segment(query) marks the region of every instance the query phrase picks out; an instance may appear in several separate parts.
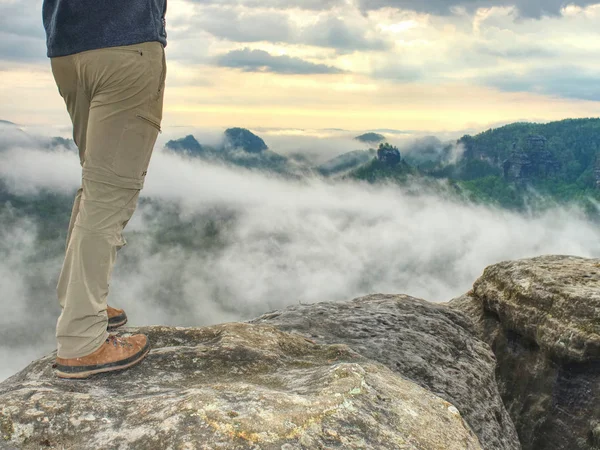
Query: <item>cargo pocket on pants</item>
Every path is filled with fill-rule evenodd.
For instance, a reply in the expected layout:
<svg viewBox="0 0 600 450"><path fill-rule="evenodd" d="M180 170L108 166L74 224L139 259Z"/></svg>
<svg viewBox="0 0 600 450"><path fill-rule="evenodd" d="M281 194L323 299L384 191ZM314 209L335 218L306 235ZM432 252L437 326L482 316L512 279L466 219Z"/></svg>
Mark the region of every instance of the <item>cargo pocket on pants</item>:
<svg viewBox="0 0 600 450"><path fill-rule="evenodd" d="M160 133L161 131L162 133L160 124L151 119L148 118L138 114L136 117L142 120L147 122L152 126L156 128Z"/></svg>
<svg viewBox="0 0 600 450"><path fill-rule="evenodd" d="M138 114L130 120L123 130L119 146L114 157L112 167L113 172L121 177L142 181L146 174L149 163L158 134L160 131L160 125L153 120Z"/></svg>

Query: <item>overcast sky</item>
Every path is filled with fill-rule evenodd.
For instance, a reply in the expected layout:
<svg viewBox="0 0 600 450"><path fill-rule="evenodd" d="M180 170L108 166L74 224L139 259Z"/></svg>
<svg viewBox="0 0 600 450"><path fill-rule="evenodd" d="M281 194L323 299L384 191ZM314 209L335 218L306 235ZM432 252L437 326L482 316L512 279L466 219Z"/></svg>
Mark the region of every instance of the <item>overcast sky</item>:
<svg viewBox="0 0 600 450"><path fill-rule="evenodd" d="M592 0L310 0L169 0L167 13L168 63L164 127L184 126L222 128L233 126L299 129L341 128L351 130L388 129L438 132L471 129L520 120L546 121L572 117L596 116L600 108L600 3ZM51 126L68 131L69 119L51 74L41 17L41 0L0 0L0 117L26 126Z"/></svg>

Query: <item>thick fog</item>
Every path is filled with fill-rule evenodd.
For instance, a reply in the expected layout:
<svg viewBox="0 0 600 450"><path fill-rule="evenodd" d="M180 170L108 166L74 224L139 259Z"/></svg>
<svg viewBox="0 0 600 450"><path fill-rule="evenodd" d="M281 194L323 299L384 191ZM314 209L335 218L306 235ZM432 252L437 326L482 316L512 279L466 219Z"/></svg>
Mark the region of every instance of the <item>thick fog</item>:
<svg viewBox="0 0 600 450"><path fill-rule="evenodd" d="M241 169L212 166L202 161L156 149L150 166L140 205L124 234L129 244L119 252L108 303L126 309L132 326L152 324L198 326L248 319L291 304L347 300L370 293L404 293L439 303L467 292L486 266L500 261L549 254L564 254L600 258L600 232L575 209L558 208L531 218L487 207L464 205L416 185L407 190L392 186L312 179L291 181ZM60 238L40 245L36 236L47 225L5 205L0 211L0 315L0 381L26 366L30 361L54 350L54 326L60 311L54 291L65 245ZM77 155L67 149L51 151L22 143L0 150L0 177L13 195L30 196L46 191L69 198L75 193L81 173Z"/></svg>

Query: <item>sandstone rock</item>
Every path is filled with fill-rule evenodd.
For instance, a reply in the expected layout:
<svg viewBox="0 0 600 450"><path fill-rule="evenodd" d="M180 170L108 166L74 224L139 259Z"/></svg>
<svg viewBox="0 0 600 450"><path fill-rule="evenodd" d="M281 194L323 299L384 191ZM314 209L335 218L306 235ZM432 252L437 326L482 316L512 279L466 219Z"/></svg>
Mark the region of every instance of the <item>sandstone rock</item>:
<svg viewBox="0 0 600 450"><path fill-rule="evenodd" d="M169 140L165 145L166 148L179 152L187 153L193 156L206 156L207 151L196 139L193 135L187 135L186 137L175 140Z"/></svg>
<svg viewBox="0 0 600 450"><path fill-rule="evenodd" d="M544 136L530 135L525 139L522 150L517 147L517 143L513 143L513 148L510 157L503 163L504 175L506 179L513 180L522 183L528 182L535 178L546 178L555 174L560 169L560 164L553 156L547 148L547 140Z"/></svg>
<svg viewBox="0 0 600 450"><path fill-rule="evenodd" d="M52 367L54 355L42 358L0 385L0 445L25 449L55 448L90 449L282 449L422 449L451 450L482 449L476 437L453 405L381 365L365 358L344 345L317 345L300 336L282 332L271 326L233 323L199 329L156 327L125 330L147 333L154 348L145 361L129 370L81 381L60 380L54 377Z"/></svg>
<svg viewBox="0 0 600 450"><path fill-rule="evenodd" d="M600 260L563 256L545 256L536 258L505 262L486 268L483 275L473 284L473 295L482 301L485 309L498 315L501 322L505 327L515 331L533 341L551 355L574 362L582 362L600 359Z"/></svg>
<svg viewBox="0 0 600 450"><path fill-rule="evenodd" d="M235 127L227 129L224 134L225 136L224 143L226 151L231 149L240 148L249 153L261 153L269 148L261 138L248 130L244 128Z"/></svg>
<svg viewBox="0 0 600 450"><path fill-rule="evenodd" d="M472 318L479 336L491 345L498 361L497 375L500 393L517 429L524 450L590 450L599 448L600 398L600 260L558 255L503 262L486 268L469 293L451 301L450 306L465 313Z"/></svg>
<svg viewBox="0 0 600 450"><path fill-rule="evenodd" d="M272 324L285 331L297 332L320 343L329 344L334 343L345 344L361 354L384 364L392 370L413 381L455 405L478 436L482 446L487 450L521 448L514 426L504 407L496 384L494 371L496 362L488 346L474 336L474 331L467 318L445 306L431 303L405 295L371 295L348 302L299 305L264 315L250 322Z"/></svg>
<svg viewBox="0 0 600 450"><path fill-rule="evenodd" d="M401 155L399 150L395 147L387 143L380 145L377 151L377 156L378 160L387 165L391 167L397 166L401 161Z"/></svg>

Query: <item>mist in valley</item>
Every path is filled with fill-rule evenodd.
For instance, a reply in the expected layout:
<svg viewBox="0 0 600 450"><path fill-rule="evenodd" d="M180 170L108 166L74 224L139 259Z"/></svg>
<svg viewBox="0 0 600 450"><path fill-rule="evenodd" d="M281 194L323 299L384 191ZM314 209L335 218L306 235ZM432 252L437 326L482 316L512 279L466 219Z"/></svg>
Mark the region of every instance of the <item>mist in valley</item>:
<svg viewBox="0 0 600 450"><path fill-rule="evenodd" d="M403 293L435 302L445 302L468 291L486 266L505 260L549 254L565 254L600 258L600 232L578 208L557 207L538 214L523 215L489 207L463 203L446 194L443 180L435 188L413 184L408 187L311 178L291 180L271 174L210 164L200 159L165 151L158 145L153 156L138 209L124 232L128 244L119 253L110 288L109 304L126 309L131 326L152 325L201 326L248 319L292 304L347 300L371 293ZM41 198L40 206L61 205L57 210L49 209L45 218L7 200L0 207L0 308L0 381L25 367L30 361L55 350L54 329L60 310L54 290L62 262L70 206L80 178L79 160L72 150L60 147L50 150L36 140L15 142L6 137L0 149L0 179L7 195L29 202ZM292 136L276 140L271 149L282 154L300 151ZM318 154L317 141L307 140L307 153ZM332 143L329 156L366 146L347 147L336 154Z"/></svg>

